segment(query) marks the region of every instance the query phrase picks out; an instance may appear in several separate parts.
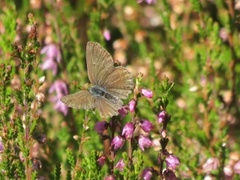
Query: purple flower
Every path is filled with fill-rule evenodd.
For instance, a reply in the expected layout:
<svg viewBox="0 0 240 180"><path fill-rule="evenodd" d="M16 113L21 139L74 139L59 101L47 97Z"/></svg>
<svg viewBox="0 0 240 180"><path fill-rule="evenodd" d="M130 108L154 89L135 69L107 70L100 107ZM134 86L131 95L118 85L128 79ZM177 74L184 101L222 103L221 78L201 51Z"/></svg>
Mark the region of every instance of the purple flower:
<svg viewBox="0 0 240 180"><path fill-rule="evenodd" d="M238 161L234 166L234 171L236 174L240 174L240 161Z"/></svg>
<svg viewBox="0 0 240 180"><path fill-rule="evenodd" d="M153 92L149 90L143 88L142 90L141 88L141 94L146 97L148 98L152 98L153 96Z"/></svg>
<svg viewBox="0 0 240 180"><path fill-rule="evenodd" d="M60 101L60 98L69 93L68 92L67 86L65 82L61 80L56 80L53 84L49 89L49 93L51 93L55 92L56 94L56 96L52 98L52 100L55 104L54 108L60 112L61 112L66 116L68 112L68 108L65 104Z"/></svg>
<svg viewBox="0 0 240 180"><path fill-rule="evenodd" d="M145 180L150 180L153 174L152 172L152 168L146 168L146 170L145 168L141 174L141 177Z"/></svg>
<svg viewBox="0 0 240 180"><path fill-rule="evenodd" d="M127 105L126 106L122 106L118 111L121 117L122 120L128 113L129 109L129 107Z"/></svg>
<svg viewBox="0 0 240 180"><path fill-rule="evenodd" d="M40 53L45 55L45 57L43 59L44 62L39 66L43 69L41 70L45 70L48 69L52 70L53 74L56 75L57 73L57 67L58 65L56 64L60 63L61 59L61 54L59 48L54 44L49 44L47 45L42 49Z"/></svg>
<svg viewBox="0 0 240 180"><path fill-rule="evenodd" d="M120 137L121 136L117 136L115 137L114 137L111 143L111 146L115 147L114 148L114 150L116 150L123 147L124 143L124 138Z"/></svg>
<svg viewBox="0 0 240 180"><path fill-rule="evenodd" d="M122 158L121 160L119 160L115 166L115 168L121 170L119 171L123 171L125 164Z"/></svg>
<svg viewBox="0 0 240 180"><path fill-rule="evenodd" d="M101 166L103 166L104 165L106 161L106 157L104 156L100 156L98 160L97 159L97 163Z"/></svg>
<svg viewBox="0 0 240 180"><path fill-rule="evenodd" d="M123 136L127 139L129 139L133 137L134 129L134 124L130 122L131 123L127 123L124 127L122 131L122 136Z"/></svg>
<svg viewBox="0 0 240 180"><path fill-rule="evenodd" d="M66 116L68 112L68 107L59 100L58 99L56 103L55 101L54 109L55 109L60 112L64 114L64 116Z"/></svg>
<svg viewBox="0 0 240 180"><path fill-rule="evenodd" d="M144 1L148 4L152 4L156 3L156 0L137 0L138 3L142 3Z"/></svg>
<svg viewBox="0 0 240 180"><path fill-rule="evenodd" d="M103 34L103 35L105 39L105 40L109 41L111 39L111 35L109 30L108 29L104 29Z"/></svg>
<svg viewBox="0 0 240 180"><path fill-rule="evenodd" d="M164 176L165 180L178 180L178 179L175 174L172 170L165 170L163 174L164 174Z"/></svg>
<svg viewBox="0 0 240 180"><path fill-rule="evenodd" d="M105 121L98 121L95 125L94 129L96 130L98 134L103 134L103 131L107 129L108 123Z"/></svg>
<svg viewBox="0 0 240 180"><path fill-rule="evenodd" d="M140 135L138 141L139 146L142 151L144 151L144 148L149 148L152 144L151 140L149 138L142 135Z"/></svg>
<svg viewBox="0 0 240 180"><path fill-rule="evenodd" d="M170 170L175 170L180 164L180 163L179 159L175 156L170 154L170 155L167 156L165 160L166 161L167 169Z"/></svg>
<svg viewBox="0 0 240 180"><path fill-rule="evenodd" d="M165 111L161 111L158 115L158 122L159 124L164 122L166 120L167 116L167 112Z"/></svg>
<svg viewBox="0 0 240 180"><path fill-rule="evenodd" d="M116 179L114 175L108 175L107 178L106 176L104 180L115 180Z"/></svg>
<svg viewBox="0 0 240 180"><path fill-rule="evenodd" d="M61 80L56 80L51 86L49 89L49 93L50 93L56 92L56 94L59 100L62 96L63 96L67 94L68 94L68 90L67 86L65 82Z"/></svg>
<svg viewBox="0 0 240 180"><path fill-rule="evenodd" d="M4 146L1 140L0 143L0 152L1 154L4 150Z"/></svg>
<svg viewBox="0 0 240 180"><path fill-rule="evenodd" d="M148 133L149 132L150 132L153 127L152 123L147 120L143 119L142 121L141 119L141 127L144 131Z"/></svg>
<svg viewBox="0 0 240 180"><path fill-rule="evenodd" d="M129 109L131 113L135 111L136 103L136 101L135 100L131 100L129 103Z"/></svg>
<svg viewBox="0 0 240 180"><path fill-rule="evenodd" d="M219 158L209 158L203 166L203 170L205 173L209 173L213 170L217 169L219 167L220 163L218 159Z"/></svg>

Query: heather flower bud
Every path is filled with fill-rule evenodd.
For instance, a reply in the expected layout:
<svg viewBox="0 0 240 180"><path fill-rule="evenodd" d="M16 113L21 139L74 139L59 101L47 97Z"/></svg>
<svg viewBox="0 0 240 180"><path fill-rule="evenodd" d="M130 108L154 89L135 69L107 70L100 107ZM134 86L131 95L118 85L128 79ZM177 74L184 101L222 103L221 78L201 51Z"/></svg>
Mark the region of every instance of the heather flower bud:
<svg viewBox="0 0 240 180"><path fill-rule="evenodd" d="M118 170L123 171L125 164L123 160L124 159L122 159L118 161L115 167L115 169L120 169Z"/></svg>
<svg viewBox="0 0 240 180"><path fill-rule="evenodd" d="M175 174L172 170L165 170L163 174L164 174L164 178L167 180L178 180L178 179Z"/></svg>
<svg viewBox="0 0 240 180"><path fill-rule="evenodd" d="M103 34L103 35L105 39L105 40L109 41L111 39L111 35L109 30L108 29L104 29Z"/></svg>
<svg viewBox="0 0 240 180"><path fill-rule="evenodd" d="M115 151L116 150L123 147L124 143L124 139L122 137L118 136L114 137L111 143L111 147L112 145Z"/></svg>
<svg viewBox="0 0 240 180"><path fill-rule="evenodd" d="M240 174L240 161L238 161L234 166L234 171L236 174Z"/></svg>
<svg viewBox="0 0 240 180"><path fill-rule="evenodd" d="M103 131L107 129L108 123L105 121L98 121L95 125L94 129L96 130L98 134L103 134Z"/></svg>
<svg viewBox="0 0 240 180"><path fill-rule="evenodd" d="M44 102L45 100L45 95L43 93L39 92L36 94L36 98L38 102Z"/></svg>
<svg viewBox="0 0 240 180"><path fill-rule="evenodd" d="M152 168L146 168L146 170L145 168L141 174L142 179L147 180L151 180L153 173L152 172Z"/></svg>
<svg viewBox="0 0 240 180"><path fill-rule="evenodd" d="M166 161L167 169L171 170L175 170L180 164L180 162L178 158L176 156L172 155L168 155L165 160Z"/></svg>
<svg viewBox="0 0 240 180"><path fill-rule="evenodd" d="M140 125L143 130L148 133L149 132L150 132L153 127L152 123L147 120L143 119L142 121L141 119L141 125Z"/></svg>
<svg viewBox="0 0 240 180"><path fill-rule="evenodd" d="M141 94L146 97L148 98L152 98L153 96L153 92L149 90L143 88L142 90L141 88Z"/></svg>
<svg viewBox="0 0 240 180"><path fill-rule="evenodd" d="M129 109L131 113L135 111L136 103L136 101L135 100L131 100L129 103Z"/></svg>
<svg viewBox="0 0 240 180"><path fill-rule="evenodd" d="M101 166L103 166L104 165L106 161L106 157L104 156L100 156L98 160L97 159L97 163Z"/></svg>
<svg viewBox="0 0 240 180"><path fill-rule="evenodd" d="M219 158L209 158L203 166L203 170L205 173L209 173L213 170L217 169L219 167L220 163L218 159Z"/></svg>
<svg viewBox="0 0 240 180"><path fill-rule="evenodd" d="M129 108L126 104L126 106L121 106L123 107L118 110L120 117L121 115L121 119L122 119L127 115L129 111Z"/></svg>
<svg viewBox="0 0 240 180"><path fill-rule="evenodd" d="M1 154L4 150L4 146L1 140L0 143L0 152Z"/></svg>
<svg viewBox="0 0 240 180"><path fill-rule="evenodd" d="M149 138L142 135L140 135L138 141L139 146L142 151L144 151L145 148L149 148L152 144L151 140Z"/></svg>
<svg viewBox="0 0 240 180"><path fill-rule="evenodd" d="M158 115L158 122L159 124L164 122L166 120L167 116L167 112L165 111L161 111Z"/></svg>
<svg viewBox="0 0 240 180"><path fill-rule="evenodd" d="M45 82L45 76L41 76L43 77L39 78L39 83L42 84Z"/></svg>
<svg viewBox="0 0 240 180"><path fill-rule="evenodd" d="M115 176L113 175L108 175L107 178L106 176L104 180L116 180Z"/></svg>
<svg viewBox="0 0 240 180"><path fill-rule="evenodd" d="M134 126L133 123L127 123L124 127L122 132L122 136L123 136L127 139L129 139L133 137L134 130Z"/></svg>

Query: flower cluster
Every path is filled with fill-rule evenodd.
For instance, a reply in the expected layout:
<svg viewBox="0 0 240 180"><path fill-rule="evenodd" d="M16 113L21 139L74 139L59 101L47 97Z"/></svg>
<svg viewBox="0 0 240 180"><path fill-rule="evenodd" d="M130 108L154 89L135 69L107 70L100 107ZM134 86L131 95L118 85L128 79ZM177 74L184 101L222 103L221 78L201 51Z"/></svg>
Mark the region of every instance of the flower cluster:
<svg viewBox="0 0 240 180"><path fill-rule="evenodd" d="M146 98L151 102L154 97L152 91L148 89L144 88L138 88L138 86L135 90L135 94L137 92L134 99L130 100L128 106L123 106L119 111L121 121L129 112L132 118L132 121L125 124L122 129L121 134L117 135L113 129L118 129L116 121L112 120L110 122L102 121L95 123L95 129L104 139L109 138L111 148L113 152L110 154L115 154L119 149L123 148L125 142L137 144L139 148L143 152L148 148L152 147L153 143L149 136L154 127L152 122L147 119L141 119L137 121L134 117L137 113L138 109L137 109L139 98L142 97ZM170 115L164 110L161 110L156 117L158 124L162 125L162 129L159 133L162 139L160 142L161 149L160 152L162 158L161 161L166 163L166 168L164 171L163 167L159 172L152 167L148 167L143 170L141 177L146 180L151 179L154 174L162 174L162 177L174 179L177 179L174 172L180 164L178 157L168 152L166 148L168 140L167 139L167 133L166 128L168 123L170 119ZM125 164L124 160L120 159L116 164L114 168L120 171L123 171ZM99 156L98 163L101 167L106 161L106 156ZM113 131L110 133L115 135L114 137L106 136L106 130ZM115 175L111 174L105 178L108 179L115 179ZM160 157L157 158L160 159Z"/></svg>
<svg viewBox="0 0 240 180"><path fill-rule="evenodd" d="M56 96L52 97L51 101L55 103L55 104L54 108L58 111L64 113L62 114L67 115L68 111L68 107L65 105L60 101L61 97L62 97L67 94L68 94L68 91L67 86L65 82L61 80L56 80L52 85L49 90L49 93L51 93L55 92L56 94Z"/></svg>
<svg viewBox="0 0 240 180"><path fill-rule="evenodd" d="M60 64L61 60L61 53L59 48L54 44L49 44L42 48L41 53L41 54L45 55L43 57L43 62L40 66L42 70L51 70L54 76L55 74L56 76L58 69L58 64ZM68 90L67 85L64 81L60 80L56 80L51 86L49 89L49 92L50 94L55 93L55 94L51 99L51 101L55 104L54 107L56 110L62 113L66 116L68 112L68 107L63 104L60 100L64 95L68 94ZM42 98L39 96L37 96L37 98Z"/></svg>
<svg viewBox="0 0 240 180"><path fill-rule="evenodd" d="M41 51L41 55L42 54L44 55L43 59L43 63L40 66L42 70L46 70L48 69L52 71L53 75L55 75L57 74L58 64L60 63L61 59L61 54L59 48L54 44L50 44L46 45Z"/></svg>

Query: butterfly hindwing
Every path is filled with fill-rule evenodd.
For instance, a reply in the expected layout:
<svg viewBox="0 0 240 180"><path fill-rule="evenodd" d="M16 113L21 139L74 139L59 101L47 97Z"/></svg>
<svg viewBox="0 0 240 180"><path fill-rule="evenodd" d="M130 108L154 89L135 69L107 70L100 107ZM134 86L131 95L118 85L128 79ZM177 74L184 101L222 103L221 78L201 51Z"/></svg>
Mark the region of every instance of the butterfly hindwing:
<svg viewBox="0 0 240 180"><path fill-rule="evenodd" d="M119 101L116 103L114 103L108 100L103 97L97 97L96 102L96 110L97 108L99 112L101 117L105 118L114 116L115 115L119 115L118 110L122 107L123 103L119 98Z"/></svg>

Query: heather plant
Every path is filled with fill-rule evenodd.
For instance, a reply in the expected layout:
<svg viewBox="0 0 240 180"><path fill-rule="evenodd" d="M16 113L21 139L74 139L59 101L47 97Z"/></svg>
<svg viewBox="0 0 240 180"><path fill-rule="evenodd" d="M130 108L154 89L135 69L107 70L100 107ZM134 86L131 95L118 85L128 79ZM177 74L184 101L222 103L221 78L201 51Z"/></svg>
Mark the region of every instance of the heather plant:
<svg viewBox="0 0 240 180"><path fill-rule="evenodd" d="M239 112L240 99L239 62L240 51L239 36L239 18L240 2L231 0L223 1L136 0L122 1L101 0L71 1L62 0L58 1L7 1L1 1L0 20L0 139L0 179L147 179L165 179L169 180L182 179L240 179ZM89 86L85 57L87 41L99 42L112 56L116 63L126 67L133 76L135 86L132 93L119 111L119 115L108 118L101 118L97 111L67 108L60 100L65 95L76 92Z"/></svg>

